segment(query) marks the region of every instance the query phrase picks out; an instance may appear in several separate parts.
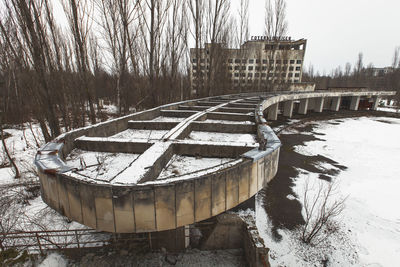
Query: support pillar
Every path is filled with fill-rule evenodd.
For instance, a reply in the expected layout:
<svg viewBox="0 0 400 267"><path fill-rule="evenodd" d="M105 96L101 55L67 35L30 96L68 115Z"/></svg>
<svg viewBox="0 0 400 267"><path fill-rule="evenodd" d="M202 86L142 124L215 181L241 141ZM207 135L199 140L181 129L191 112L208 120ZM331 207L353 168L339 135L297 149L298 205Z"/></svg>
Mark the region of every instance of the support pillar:
<svg viewBox="0 0 400 267"><path fill-rule="evenodd" d="M307 114L308 104L309 99L307 98L308 99L304 99L300 100L300 104L299 108L298 113L303 115Z"/></svg>
<svg viewBox="0 0 400 267"><path fill-rule="evenodd" d="M314 112L321 113L323 110L324 101L324 97L319 97L321 98L315 98L314 101Z"/></svg>
<svg viewBox="0 0 400 267"><path fill-rule="evenodd" d="M293 113L293 101L286 101L284 104L284 108L283 115L286 117L291 118Z"/></svg>
<svg viewBox="0 0 400 267"><path fill-rule="evenodd" d="M268 111L267 120L277 120L278 112L278 103L274 104L268 108Z"/></svg>
<svg viewBox="0 0 400 267"><path fill-rule="evenodd" d="M350 110L358 110L360 100L360 96L352 96L351 99Z"/></svg>
<svg viewBox="0 0 400 267"><path fill-rule="evenodd" d="M338 97L334 97L332 100L332 101L330 109L332 111L339 111L341 101L341 97L340 96Z"/></svg>
<svg viewBox="0 0 400 267"><path fill-rule="evenodd" d="M377 96L376 95L373 99L372 111L373 110L377 110L379 104L380 98Z"/></svg>

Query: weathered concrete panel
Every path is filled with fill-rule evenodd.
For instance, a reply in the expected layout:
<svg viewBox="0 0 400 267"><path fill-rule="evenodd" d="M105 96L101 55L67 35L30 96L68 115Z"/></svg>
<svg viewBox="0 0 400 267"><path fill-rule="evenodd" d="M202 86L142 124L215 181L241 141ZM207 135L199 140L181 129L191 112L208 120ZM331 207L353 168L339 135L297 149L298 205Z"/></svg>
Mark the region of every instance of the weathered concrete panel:
<svg viewBox="0 0 400 267"><path fill-rule="evenodd" d="M46 174L48 186L49 191L48 192L48 204L51 206L56 208L57 210L59 207L59 201L58 192L57 179L55 175L49 175L51 174L47 175Z"/></svg>
<svg viewBox="0 0 400 267"><path fill-rule="evenodd" d="M213 176L209 177L207 177L200 179L196 179L195 182L195 221L198 222L206 219L210 217L211 217L211 206L212 184L211 179L212 181Z"/></svg>
<svg viewBox="0 0 400 267"><path fill-rule="evenodd" d="M212 216L218 215L226 210L226 196L225 192L226 188L226 184L225 175L224 175L220 173L212 176Z"/></svg>
<svg viewBox="0 0 400 267"><path fill-rule="evenodd" d="M239 183L240 167L235 166L235 167L225 173L226 179L226 210L228 210L238 205L239 203Z"/></svg>
<svg viewBox="0 0 400 267"><path fill-rule="evenodd" d="M135 221L133 207L132 193L131 189L127 188L120 187L116 187L112 189L113 193L113 200L115 219L115 224L116 232L121 233L130 233L135 231Z"/></svg>
<svg viewBox="0 0 400 267"><path fill-rule="evenodd" d="M70 180L65 180L66 182L66 186L68 194L68 198L70 214L72 220L82 223L83 223L82 212L81 207L80 186L80 184L74 181Z"/></svg>
<svg viewBox="0 0 400 267"><path fill-rule="evenodd" d="M258 191L258 165L257 161L252 164L250 172L250 196L251 196L255 195Z"/></svg>
<svg viewBox="0 0 400 267"><path fill-rule="evenodd" d="M155 212L154 191L151 189L144 189L142 190L134 191L134 212L136 227L136 232L148 232L156 230L155 220L156 220L155 216Z"/></svg>
<svg viewBox="0 0 400 267"><path fill-rule="evenodd" d="M94 193L93 190L93 186L85 184L81 184L80 189L81 203L82 207L82 211L83 223L88 226L94 229L98 228L97 227L96 213Z"/></svg>
<svg viewBox="0 0 400 267"><path fill-rule="evenodd" d="M156 216L157 230L160 231L172 229L176 228L175 204L175 185L169 185L167 186L155 187L155 198Z"/></svg>
<svg viewBox="0 0 400 267"><path fill-rule="evenodd" d="M57 181L59 196L59 212L63 215L69 217L70 217L70 214L68 196L67 189L65 183L65 179L69 179L68 178L60 174L58 174L57 177L58 181Z"/></svg>
<svg viewBox="0 0 400 267"><path fill-rule="evenodd" d="M242 164L240 169L239 180L239 201L240 203L246 201L250 196L250 176L251 166L248 164Z"/></svg>
<svg viewBox="0 0 400 267"><path fill-rule="evenodd" d="M177 227L192 224L194 221L195 216L194 207L194 181L187 181L175 184L176 196L176 217Z"/></svg>
<svg viewBox="0 0 400 267"><path fill-rule="evenodd" d="M111 187L98 187L100 186L94 188L95 208L96 212L97 224L97 228L103 231L111 232L115 232L115 223L112 199L113 198L112 194Z"/></svg>
<svg viewBox="0 0 400 267"><path fill-rule="evenodd" d="M49 190L47 178L47 174L44 173L40 171L38 172L39 176L39 180L41 185L41 196L42 200L46 203L49 203L48 198L49 200L48 195L50 190Z"/></svg>
<svg viewBox="0 0 400 267"><path fill-rule="evenodd" d="M258 178L257 191L261 190L264 186L265 173L264 170L265 166L264 165L264 158L261 159L257 161L258 174Z"/></svg>

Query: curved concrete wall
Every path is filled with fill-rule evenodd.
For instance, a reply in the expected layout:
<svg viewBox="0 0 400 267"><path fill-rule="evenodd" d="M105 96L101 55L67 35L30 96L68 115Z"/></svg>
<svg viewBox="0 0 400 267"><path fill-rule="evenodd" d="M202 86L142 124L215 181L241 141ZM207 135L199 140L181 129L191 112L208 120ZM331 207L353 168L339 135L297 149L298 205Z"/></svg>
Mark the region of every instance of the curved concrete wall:
<svg viewBox="0 0 400 267"><path fill-rule="evenodd" d="M282 101L313 97L332 96L328 93L304 93L270 96L260 102L255 113L257 125L257 133L262 147L250 151L242 155L241 162L231 167L198 177L193 177L183 180L177 180L167 183L158 183L130 186L120 186L107 184L91 183L66 174L70 169L61 159L73 149L75 139L81 135L94 136L107 136L126 129L128 121L132 119L141 120L157 116L161 109L174 108L183 103L190 105L196 101L189 101L163 106L144 112L138 113L67 133L41 148L36 155L35 162L39 171L42 197L45 203L62 214L80 223L101 231L121 233L147 232L168 230L201 221L224 212L252 197L274 177L278 168L279 150L281 143L274 133L266 124L263 111L272 105Z"/></svg>

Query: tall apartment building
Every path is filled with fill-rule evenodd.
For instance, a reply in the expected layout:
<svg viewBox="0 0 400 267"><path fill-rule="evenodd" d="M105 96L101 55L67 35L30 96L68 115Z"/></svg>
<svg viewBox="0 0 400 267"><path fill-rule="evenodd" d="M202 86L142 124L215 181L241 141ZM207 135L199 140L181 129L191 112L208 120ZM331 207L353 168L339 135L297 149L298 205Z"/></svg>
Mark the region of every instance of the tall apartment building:
<svg viewBox="0 0 400 267"><path fill-rule="evenodd" d="M302 72L307 40L303 39L297 40L293 40L289 37L277 38L268 38L264 36L253 36L251 40L247 41L238 49L232 49L222 48L221 44L205 44L205 48L197 50L194 48L190 49L191 65L191 79L192 87L195 91L199 84L209 79L211 70L210 66L213 57L218 56L223 58L218 65L214 64L215 68L223 68L226 72L226 76L231 83L233 87L250 87L263 88L273 84L283 84L300 83L302 79ZM211 53L213 48L219 52Z"/></svg>

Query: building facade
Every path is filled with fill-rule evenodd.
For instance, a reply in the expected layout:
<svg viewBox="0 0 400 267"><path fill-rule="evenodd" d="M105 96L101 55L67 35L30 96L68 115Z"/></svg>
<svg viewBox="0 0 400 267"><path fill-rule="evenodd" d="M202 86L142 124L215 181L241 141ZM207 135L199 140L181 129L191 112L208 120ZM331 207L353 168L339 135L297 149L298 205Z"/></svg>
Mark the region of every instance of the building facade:
<svg viewBox="0 0 400 267"><path fill-rule="evenodd" d="M274 84L286 84L301 83L303 66L307 40L303 39L297 40L293 40L289 37L279 38L269 38L262 36L253 36L251 40L247 41L238 49L233 49L223 48L221 44L205 44L204 48L199 49L191 48L190 53L191 65L190 72L191 82L193 90L196 91L200 86L216 77L216 72L219 78L222 76L226 77L226 81L231 83L230 85L234 87L247 87L261 89L270 87ZM216 68L220 69L217 72Z"/></svg>

